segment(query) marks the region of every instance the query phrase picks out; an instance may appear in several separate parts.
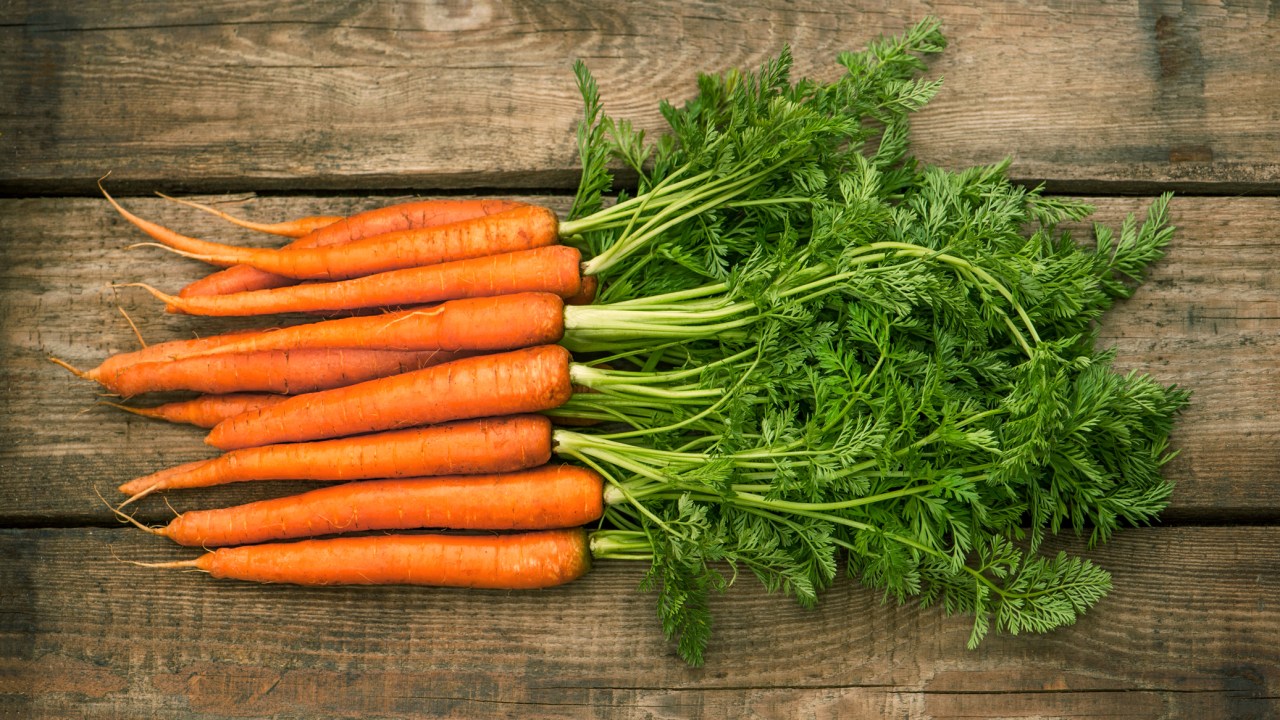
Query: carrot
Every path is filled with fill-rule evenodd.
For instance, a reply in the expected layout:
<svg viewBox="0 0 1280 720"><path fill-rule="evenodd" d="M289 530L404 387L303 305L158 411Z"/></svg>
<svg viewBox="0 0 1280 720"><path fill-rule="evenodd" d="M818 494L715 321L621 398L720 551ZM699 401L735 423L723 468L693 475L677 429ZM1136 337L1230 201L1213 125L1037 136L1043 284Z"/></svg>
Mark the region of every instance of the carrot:
<svg viewBox="0 0 1280 720"><path fill-rule="evenodd" d="M535 412L560 406L572 395L569 352L559 345L545 345L503 353L463 358L429 368L292 398L276 405L230 418L214 427L205 442L222 450L336 437L472 418Z"/></svg>
<svg viewBox="0 0 1280 720"><path fill-rule="evenodd" d="M185 546L218 547L360 531L441 528L464 530L540 530L579 526L599 519L603 511L603 478L592 470L572 465L548 465L528 470L499 474L375 480L366 480L318 489L298 495L254 502L234 507L185 512L162 528L146 528Z"/></svg>
<svg viewBox="0 0 1280 720"><path fill-rule="evenodd" d="M141 363L167 361L208 351L216 347L241 341L258 331L236 331L219 335L197 338L168 341L147 346L135 351L113 354L92 370L83 371L58 358L50 357L50 361L64 368L83 379L101 382L115 375L128 366Z"/></svg>
<svg viewBox="0 0 1280 720"><path fill-rule="evenodd" d="M304 247L320 247L343 244L393 232L445 225L499 214L511 210L530 206L526 203L511 200L510 199L433 199L399 203L358 213L318 230L304 238Z"/></svg>
<svg viewBox="0 0 1280 720"><path fill-rule="evenodd" d="M238 226L261 233L293 238L301 238L333 223L343 220L343 216L310 216L274 223L262 223L246 220L230 214L211 206L186 199L178 198L157 192L158 197L209 213Z"/></svg>
<svg viewBox="0 0 1280 720"><path fill-rule="evenodd" d="M261 582L319 586L344 584L365 585L399 584L498 589L536 589L559 585L579 578L590 570L591 560L586 531L579 528L503 535L394 535L344 538L268 544L218 549L193 560L148 564L152 567L197 568L215 577Z"/></svg>
<svg viewBox="0 0 1280 720"><path fill-rule="evenodd" d="M193 349L183 357L293 349L295 351L334 348L355 348L409 351L500 351L558 342L564 334L565 309L561 297L546 293L521 293L489 297L453 300L428 308L420 308L369 316L340 318L288 327L241 337L230 341Z"/></svg>
<svg viewBox="0 0 1280 720"><path fill-rule="evenodd" d="M402 203L356 214L348 218L338 218L336 224L313 232L286 246L292 248L320 247L345 244L355 240L391 232L420 227L432 227L486 216L526 205L517 201L477 199L473 200L433 200ZM296 280L243 265L237 265L212 274L185 287L179 293L179 297L192 297L277 288L295 284Z"/></svg>
<svg viewBox="0 0 1280 720"><path fill-rule="evenodd" d="M266 392L293 395L331 389L410 371L418 370L458 359L460 354L435 351L412 352L341 348L329 348L201 355L130 364L109 373L86 376L97 381L110 392L127 398L148 392L192 391L210 394L223 394L237 392Z"/></svg>
<svg viewBox="0 0 1280 720"><path fill-rule="evenodd" d="M167 311L202 316L243 316L279 313L343 311L367 308L408 306L465 298L490 296L523 292L549 292L566 298L581 294L580 251L568 246L556 245L546 247L384 272L342 281L306 283L262 290L195 297L170 296L144 284L137 284L165 303Z"/></svg>
<svg viewBox="0 0 1280 720"><path fill-rule="evenodd" d="M285 396L273 394L257 393L230 393L217 395L203 395L192 399L168 403L152 407L138 407L109 402L102 403L139 416L181 424L188 424L209 429L227 418L252 410L259 409L280 402Z"/></svg>
<svg viewBox="0 0 1280 720"><path fill-rule="evenodd" d="M580 286L578 293L565 299L565 305L588 305L594 302L598 288L598 279L592 275L582 275Z"/></svg>
<svg viewBox="0 0 1280 720"><path fill-rule="evenodd" d="M553 211L537 206L522 206L483 217L431 227L411 229L371 236L336 246L280 249L236 247L187 237L129 213L103 190L104 194L121 215L161 244L186 256L224 267L245 264L272 273L298 279L344 279L393 270L551 245L558 241L558 221Z"/></svg>
<svg viewBox="0 0 1280 720"><path fill-rule="evenodd" d="M308 443L280 444L233 451L214 458L187 463L129 481L118 488L132 497L125 504L151 492L212 486L245 481L298 479L302 480L335 481L510 472L543 465L551 458L551 424L548 418L536 414L472 420Z"/></svg>

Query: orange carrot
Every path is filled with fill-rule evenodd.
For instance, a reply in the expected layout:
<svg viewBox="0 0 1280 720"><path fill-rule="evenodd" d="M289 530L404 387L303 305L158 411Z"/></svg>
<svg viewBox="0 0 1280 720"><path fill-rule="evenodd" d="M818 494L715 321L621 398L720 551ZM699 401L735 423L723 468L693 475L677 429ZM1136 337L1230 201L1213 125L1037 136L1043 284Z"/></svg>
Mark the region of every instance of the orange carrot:
<svg viewBox="0 0 1280 720"><path fill-rule="evenodd" d="M225 450L279 443L322 439L465 419L533 412L559 407L572 395L569 352L559 345L545 345L503 353L465 358L428 368L293 398L276 405L230 418L214 427L205 440L209 445Z"/></svg>
<svg viewBox="0 0 1280 720"><path fill-rule="evenodd" d="M318 230L305 238L304 247L319 247L344 244L380 235L407 230L445 225L503 213L516 208L529 207L527 203L511 200L486 198L482 199L431 199L394 204L362 212L343 219L332 225Z"/></svg>
<svg viewBox="0 0 1280 720"><path fill-rule="evenodd" d="M120 492L131 495L130 502L144 494L163 490L205 487L245 481L298 479L302 480L335 481L510 472L543 465L550 460L552 431L549 419L539 415L518 415L472 420L316 442L272 445L233 451L214 458L187 463L132 480L120 486Z"/></svg>
<svg viewBox="0 0 1280 720"><path fill-rule="evenodd" d="M201 353L222 345L238 342L247 338L257 331L235 331L228 333L200 338L176 340L145 346L139 350L114 354L93 369L82 371L59 359L51 357L50 361L68 370L82 379L100 382L115 375L128 366L146 362L160 362Z"/></svg>
<svg viewBox="0 0 1280 720"><path fill-rule="evenodd" d="M500 351L558 342L564 334L564 304L560 297L545 293L520 293L516 294L448 301L435 306L368 316L340 318L277 329L195 349L181 357L203 356L230 353L337 348L359 348L410 351Z"/></svg>
<svg viewBox="0 0 1280 720"><path fill-rule="evenodd" d="M588 305L594 302L598 288L598 280L595 276L589 275L581 276L580 288L577 294L565 299L565 305Z"/></svg>
<svg viewBox="0 0 1280 720"><path fill-rule="evenodd" d="M517 201L484 199L468 200L447 200L419 201L399 204L359 213L348 218L338 218L336 223L306 235L285 247L306 248L339 245L385 233L423 227L431 227L483 217L526 205ZM237 265L212 274L185 287L179 293L179 297L191 297L268 289L296 284L296 280L243 265Z"/></svg>
<svg viewBox="0 0 1280 720"><path fill-rule="evenodd" d="M405 230L368 237L336 246L280 249L236 247L187 237L129 213L103 190L104 194L121 215L160 243L186 256L224 267L244 264L272 273L298 279L344 279L393 270L528 249L558 242L558 221L553 211L537 206L522 206L487 216L438 226Z"/></svg>
<svg viewBox="0 0 1280 720"><path fill-rule="evenodd" d="M308 216L275 223L261 223L243 219L211 206L186 199L178 198L157 192L158 197L209 213L238 226L261 233L293 238L301 238L333 223L343 220L344 216Z"/></svg>
<svg viewBox="0 0 1280 720"><path fill-rule="evenodd" d="M460 354L435 351L413 352L341 348L306 349L190 356L175 359L136 363L122 367L113 372L89 377L114 394L129 397L149 392L192 391L210 394L223 394L237 392L266 392L293 395L331 389L425 368L458 359Z"/></svg>
<svg viewBox="0 0 1280 720"><path fill-rule="evenodd" d="M464 530L537 530L576 527L599 519L603 511L603 478L592 470L572 465L548 465L529 470L499 474L375 480L367 480L327 487L293 496L260 501L234 507L185 512L164 527L149 530L186 546L217 547L360 531L441 528Z"/></svg>
<svg viewBox="0 0 1280 720"><path fill-rule="evenodd" d="M230 393L217 395L203 395L192 399L168 403L152 407L138 407L108 402L102 403L140 416L181 424L188 424L209 429L223 420L248 411L262 408L279 402L286 398L282 395L259 393Z"/></svg>
<svg viewBox="0 0 1280 720"><path fill-rule="evenodd" d="M392 535L310 540L219 549L189 561L148 564L152 567L201 569L216 578L316 586L337 585L423 585L516 590L545 588L573 581L589 571L591 563L587 535L582 528L501 535Z"/></svg>
<svg viewBox="0 0 1280 720"><path fill-rule="evenodd" d="M557 245L546 247L379 273L343 281L306 283L256 291L194 297L170 296L144 284L138 284L164 303L168 311L205 316L242 316L280 313L341 311L381 307L402 307L465 298L490 296L524 292L548 292L564 297L573 297L581 292L580 251L568 246Z"/></svg>

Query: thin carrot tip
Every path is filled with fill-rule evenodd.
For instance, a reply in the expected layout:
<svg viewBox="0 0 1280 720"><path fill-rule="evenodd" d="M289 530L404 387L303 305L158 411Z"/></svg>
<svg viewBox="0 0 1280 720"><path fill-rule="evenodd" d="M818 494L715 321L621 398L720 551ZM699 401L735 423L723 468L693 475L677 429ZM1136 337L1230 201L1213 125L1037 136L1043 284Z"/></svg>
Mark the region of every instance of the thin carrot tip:
<svg viewBox="0 0 1280 720"><path fill-rule="evenodd" d="M83 371L60 359L49 355L47 359L53 363L67 370L81 379L91 380L86 371Z"/></svg>
<svg viewBox="0 0 1280 720"><path fill-rule="evenodd" d="M141 567L167 569L172 569L191 568L200 569L197 560L169 561L165 562L146 562L130 560L123 560L121 561Z"/></svg>
<svg viewBox="0 0 1280 720"><path fill-rule="evenodd" d="M161 484L157 483L143 490L135 493L120 504L117 509L122 508L149 495L155 491L161 488ZM125 483L117 489L123 493L127 493L131 491L127 489L131 483Z"/></svg>
<svg viewBox="0 0 1280 720"><path fill-rule="evenodd" d="M132 516L113 506L108 502L95 485L93 489L95 493L107 508L113 512L121 522L126 522L132 524L138 528L152 534L159 535L164 534L159 530L148 526L142 523Z"/></svg>
<svg viewBox="0 0 1280 720"><path fill-rule="evenodd" d="M144 417L151 417L147 408L141 408L129 406L122 403L118 403L104 400L99 400L94 404L101 406L106 406L114 408Z"/></svg>

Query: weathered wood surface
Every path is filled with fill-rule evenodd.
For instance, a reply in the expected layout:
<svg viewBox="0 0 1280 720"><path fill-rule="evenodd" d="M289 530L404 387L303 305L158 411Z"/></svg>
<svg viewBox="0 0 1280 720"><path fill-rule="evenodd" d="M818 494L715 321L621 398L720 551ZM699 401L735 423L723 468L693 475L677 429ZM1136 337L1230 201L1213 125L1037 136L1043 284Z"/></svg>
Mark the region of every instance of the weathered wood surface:
<svg viewBox="0 0 1280 720"><path fill-rule="evenodd" d="M1017 177L1048 180L1058 189L1111 192L1171 185L1211 192L1274 192L1280 188L1280 110L1275 81L1280 64L1280 23L1276 2L1085 1L838 3L815 0L726 3L662 0L624 3L512 1L381 3L243 2L153 3L32 0L0 3L0 193L88 192L94 179L111 169L121 190L166 186L208 191L571 186L576 165L571 132L580 107L569 66L576 57L589 61L612 113L658 129L657 99L680 100L692 92L695 71L754 65L789 42L801 73L835 77L834 57L879 33L894 34L929 13L942 17L952 45L930 71L947 79L946 88L917 121L916 151L927 160L958 167L1012 155Z"/></svg>
<svg viewBox="0 0 1280 720"><path fill-rule="evenodd" d="M135 348L136 340L116 305L128 311L150 342L245 326L271 324L273 319L203 319L166 315L151 297L139 289L108 287L113 282L147 281L172 291L207 269L154 248L123 249L141 235L116 217L104 200L80 199L0 200L0 284L0 339L7 360L0 369L4 411L0 416L0 474L11 480L0 494L0 523L111 522L110 515L91 489L96 485L105 493L121 482L173 464L212 455L198 431L125 415L108 407L94 407L95 388L46 361L51 354L87 369L114 351ZM1280 314L1276 292L1280 285L1280 198L1234 199L1180 197L1172 205L1178 232L1167 258L1157 266L1150 281L1105 319L1103 341L1118 347L1121 365L1194 390L1194 398L1174 437L1183 454L1168 467L1178 484L1173 516L1188 520L1276 519L1280 513L1280 374ZM264 219L355 208L386 200L323 198L260 198L240 210ZM157 199L131 198L125 201L143 215L197 234L237 236L218 220ZM283 488L233 487L173 497L181 508L280 493ZM1130 211L1142 215L1149 198L1098 198L1096 219L1116 227ZM172 512L157 498L144 505L144 516L157 521ZM562 208L563 198L540 197L538 201Z"/></svg>
<svg viewBox="0 0 1280 720"><path fill-rule="evenodd" d="M878 596L842 579L811 612L744 579L715 600L716 632L705 669L687 669L661 638L651 596L636 590L643 571L624 562L602 563L580 582L548 591L515 593L417 589L294 589L215 581L195 573L131 567L120 559L160 561L194 554L126 530L0 530L0 717L399 718L421 717L786 718L1134 717L1139 718L1265 718L1280 715L1280 574L1280 528L1159 528L1126 533L1089 555L1112 571L1117 589L1076 625L1045 637L992 636L976 651L965 651L969 623L932 609L882 604Z"/></svg>
<svg viewBox="0 0 1280 720"><path fill-rule="evenodd" d="M769 0L750 4L702 2L206 2L195 4L29 0L0 3L0 360L0 717L697 717L1075 717L1264 718L1280 716L1280 360L1280 100L1280 3L1189 0L851 3ZM303 590L211 581L196 574L143 569L122 561L186 558L194 553L118 525L94 492L160 467L209 455L195 432L94 407L95 391L45 360L52 353L83 367L136 343L117 307L126 309L152 341L246 325L164 315L142 291L108 286L143 279L173 290L205 269L153 249L122 250L139 237L93 195L93 180L111 169L111 187L123 193L283 191L242 205L242 213L264 219L369 208L404 192L556 192L576 180L572 132L580 107L569 68L575 57L589 61L612 113L658 128L657 99L687 97L696 71L755 64L789 42L801 73L833 78L833 56L879 33L896 33L926 13L941 16L952 46L930 66L946 88L916 122L915 150L923 159L954 167L1012 157L1014 175L1064 192L1098 193L1099 219L1112 225L1150 200L1116 195L1187 189L1216 197L1179 196L1172 205L1178 238L1148 284L1105 319L1101 341L1118 346L1119 362L1195 392L1173 438L1182 453L1167 469L1180 486L1159 528L1126 531L1088 555L1114 572L1114 592L1074 627L1043 637L994 637L966 652L967 622L932 609L897 608L845 579L810 612L745 580L715 602L717 631L706 669L687 669L661 638L651 596L638 591L642 567L603 563L583 581L542 594L396 589ZM240 237L214 220L152 198L129 197L130 207L193 234ZM179 510L284 494L305 485L284 483L172 495ZM161 499L147 499L139 517L157 523L172 513ZM563 210L563 195L535 198Z"/></svg>

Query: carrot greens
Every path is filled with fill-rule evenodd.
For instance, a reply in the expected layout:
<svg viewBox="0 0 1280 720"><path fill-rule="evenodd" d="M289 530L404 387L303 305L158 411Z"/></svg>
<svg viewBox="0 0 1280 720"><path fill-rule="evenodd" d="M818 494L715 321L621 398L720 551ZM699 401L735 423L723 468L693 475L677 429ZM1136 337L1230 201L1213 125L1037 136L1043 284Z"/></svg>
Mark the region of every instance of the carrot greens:
<svg viewBox="0 0 1280 720"><path fill-rule="evenodd" d="M649 406L603 394L574 394L565 410L628 423L626 431L555 431L556 453L598 470L619 498L604 510L608 526L590 539L595 556L647 561L665 630L688 662L701 663L711 626L707 597L741 569L808 605L844 570L901 603L911 598L973 617L972 647L991 629L1038 633L1072 622L1110 589L1110 575L1080 556L1040 554L1045 537L1068 528L1101 543L1122 526L1148 524L1166 504L1173 487L1161 475L1174 417L1188 395L1141 375L1114 372L1111 352L1096 349L1095 322L1116 298L1126 298L1171 238L1165 196L1152 203L1146 223L1127 222L1118 235L1098 226L1093 248L1077 242L1065 226L1088 217L1091 207L1010 182L1004 163L958 171L921 166L906 154L908 116L937 91L938 83L914 79L924 56L944 46L935 22L839 58L847 73L832 84L789 79L790 56L785 52L753 72L701 77L698 95L682 108L662 107L671 132L652 145L625 123L605 117L589 75L578 69L588 109L579 137L585 177L575 205L593 209L608 185L605 158L620 160L639 176L638 199L687 182L706 167L723 167L759 140L776 148L736 177L760 177L739 193L679 224L663 225L659 215L679 204L674 200L646 219L583 232L589 267L603 278L602 304L566 309L564 345L576 351L601 353L639 373L696 368L699 386L716 390L712 404ZM778 137L803 138L804 152L791 157Z"/></svg>

